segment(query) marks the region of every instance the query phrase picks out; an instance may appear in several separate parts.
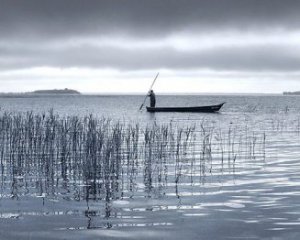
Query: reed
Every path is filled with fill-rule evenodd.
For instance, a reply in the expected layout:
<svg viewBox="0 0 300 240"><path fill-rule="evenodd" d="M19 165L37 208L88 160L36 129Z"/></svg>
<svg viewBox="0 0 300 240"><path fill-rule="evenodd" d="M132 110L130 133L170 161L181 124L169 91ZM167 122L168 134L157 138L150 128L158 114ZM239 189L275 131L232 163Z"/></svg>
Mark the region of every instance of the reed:
<svg viewBox="0 0 300 240"><path fill-rule="evenodd" d="M137 123L124 123L104 118L96 118L91 115L80 118L76 116L62 117L51 111L37 115L32 112L22 113L9 113L5 112L0 115L0 145L1 189L5 192L5 184L10 183L10 193L12 197L28 194L35 194L39 196L45 194L54 197L63 191L66 198L93 200L102 199L108 201L134 195L142 183L149 198L154 193L159 194L163 188L169 184L174 184L178 195L181 181L189 181L192 185L198 175L200 180L207 174L212 174L217 171L223 171L224 164L227 160L228 167L235 166L237 159L253 159L265 154L266 134L251 132L247 128L242 130L237 127L231 126L225 131L212 125L207 125L203 122L198 126L182 126L171 123L158 125L154 123L147 126L143 126Z"/></svg>

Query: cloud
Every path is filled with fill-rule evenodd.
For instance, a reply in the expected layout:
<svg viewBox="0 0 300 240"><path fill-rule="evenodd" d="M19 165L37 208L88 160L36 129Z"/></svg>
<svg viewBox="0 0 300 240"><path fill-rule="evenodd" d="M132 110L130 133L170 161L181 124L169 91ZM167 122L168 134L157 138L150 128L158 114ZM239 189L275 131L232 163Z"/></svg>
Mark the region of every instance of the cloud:
<svg viewBox="0 0 300 240"><path fill-rule="evenodd" d="M175 72L182 71L203 74L203 70L211 70L216 76L219 72L230 71L236 72L236 76L258 72L277 73L292 76L293 72L300 72L300 49L298 45L300 38L299 26L300 18L300 1L296 0L156 0L16 0L1 0L0 13L0 72L7 72L23 69L41 68L68 69L72 68L97 70L110 69L123 72L146 71L165 69ZM14 75L0 74L0 80L13 79Z"/></svg>
<svg viewBox="0 0 300 240"><path fill-rule="evenodd" d="M104 35L110 33L130 35L141 37L165 36L178 31L206 31L222 29L236 29L281 28L294 29L298 28L300 2L296 0L222 0L162 0L83 0L25 0L2 0L0 11L0 24L1 38L10 37L38 38L45 39L60 36L75 36L79 34L90 35Z"/></svg>
<svg viewBox="0 0 300 240"><path fill-rule="evenodd" d="M112 68L126 71L133 70L144 70L165 68L168 69L203 69L239 71L296 71L300 69L300 49L296 44L289 45L288 43L282 44L276 41L271 44L262 42L255 42L255 44L238 44L232 45L232 43L222 44L215 43L216 48L209 45L205 47L200 44L198 48L194 45L189 48L185 45L175 44L171 46L164 44L159 45L148 43L143 48L143 43L137 43L138 47L129 47L121 41L110 44L101 43L103 44L82 43L59 45L48 43L42 43L39 45L16 45L16 44L0 46L0 69L12 69L38 67L45 66L63 68L77 67L94 68Z"/></svg>
<svg viewBox="0 0 300 240"><path fill-rule="evenodd" d="M0 68L31 67L48 65L66 67L74 66L93 67L109 67L121 69L166 67L175 68L193 68L198 67L240 69L246 68L253 69L279 69L296 68L297 64L292 61L298 58L287 46L291 40L289 33L297 30L300 17L298 10L300 6L300 1L292 0L228 0L224 1L216 0L109 0L50 0L2 0L0 11ZM280 42L268 42L267 36L272 34L276 37L281 36ZM253 39L246 37L250 34L257 38L257 43L253 44ZM293 41L292 48L299 39L299 33ZM292 55L286 54L285 49ZM187 38L189 41L180 41Z"/></svg>

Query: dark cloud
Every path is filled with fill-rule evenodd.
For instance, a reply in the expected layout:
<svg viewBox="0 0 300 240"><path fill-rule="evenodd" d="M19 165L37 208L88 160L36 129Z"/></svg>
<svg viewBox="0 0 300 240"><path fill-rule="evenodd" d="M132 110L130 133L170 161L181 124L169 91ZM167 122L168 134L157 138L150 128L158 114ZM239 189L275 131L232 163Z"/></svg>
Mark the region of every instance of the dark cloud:
<svg viewBox="0 0 300 240"><path fill-rule="evenodd" d="M207 31L225 28L247 29L280 27L283 28L298 28L300 23L300 1L296 0L186 0L50 0L1 0L0 6L0 29L1 33L0 38L5 36L14 37L27 37L52 38L60 36L86 35L114 33L119 34L127 34L141 37L145 36L166 35L176 31L194 30L201 31Z"/></svg>
<svg viewBox="0 0 300 240"><path fill-rule="evenodd" d="M144 70L164 68L173 69L204 69L238 71L271 71L275 72L286 71L296 71L300 69L300 58L298 54L292 54L296 50L292 47L275 45L234 47L224 47L214 48L198 51L179 51L173 48L143 49L123 49L112 47L95 47L84 45L81 46L59 49L50 49L45 47L26 49L22 50L13 48L2 53L0 57L1 67L4 69L12 69L48 66L62 68L75 67L98 68L111 68L123 70Z"/></svg>
<svg viewBox="0 0 300 240"><path fill-rule="evenodd" d="M65 42L71 39L83 39L87 37L128 37L133 40L142 38L151 39L160 39L181 32L187 35L194 33L208 34L212 32L233 31L258 33L280 29L287 33L292 30L298 30L300 22L300 0L151 0L0 0L0 70L26 68L41 66L62 67L87 67L96 68L106 67L120 69L145 69L168 68L176 69L185 68L205 68L227 70L253 70L292 71L300 69L299 56L293 52L292 47L261 44L257 46L233 46L216 47L200 51L180 51L170 47L151 49L127 49L109 46L92 46L88 44L69 46ZM58 49L53 46L58 42L62 46ZM218 39L222 43L222 38Z"/></svg>

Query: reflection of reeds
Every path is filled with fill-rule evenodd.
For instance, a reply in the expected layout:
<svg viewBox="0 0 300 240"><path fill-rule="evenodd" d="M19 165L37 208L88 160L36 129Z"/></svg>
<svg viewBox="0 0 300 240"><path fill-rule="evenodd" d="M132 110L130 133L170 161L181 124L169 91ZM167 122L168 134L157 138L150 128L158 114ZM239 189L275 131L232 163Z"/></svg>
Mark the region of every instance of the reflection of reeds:
<svg viewBox="0 0 300 240"><path fill-rule="evenodd" d="M205 126L202 122L198 131L197 126L187 127L181 127L172 123L159 125L155 124L143 127L138 124L126 124L103 118L95 118L91 115L81 118L74 116L63 118L50 111L45 114L35 114L31 112L24 114L15 114L3 113L0 117L0 158L2 191L5 184L10 183L11 196L16 197L20 194L34 193L40 196L46 194L54 196L59 193L67 198L71 197L76 200L85 199L104 199L108 202L112 199L121 198L125 195L130 197L143 183L145 192L150 196L154 192L158 193L170 183L174 183L176 187L176 195L180 193L178 187L182 181L194 183L196 176L204 177L207 173L211 174L215 171L223 171L224 161L230 166L235 165L238 158L246 158L251 159L264 153L266 135L257 134L246 129L242 131L231 125L227 130L217 129L213 126Z"/></svg>

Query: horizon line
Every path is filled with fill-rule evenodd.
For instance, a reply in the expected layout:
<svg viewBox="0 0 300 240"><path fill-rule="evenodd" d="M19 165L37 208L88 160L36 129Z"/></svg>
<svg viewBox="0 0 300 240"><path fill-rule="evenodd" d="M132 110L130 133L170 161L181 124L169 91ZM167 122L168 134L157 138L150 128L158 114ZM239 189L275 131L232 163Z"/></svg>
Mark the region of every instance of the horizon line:
<svg viewBox="0 0 300 240"><path fill-rule="evenodd" d="M286 92L287 91L280 92L253 92L203 92L161 92L157 91L156 94L159 95L283 95L284 92ZM146 95L146 93L144 92L87 92L83 92L76 90L77 91L82 95ZM7 94L29 94L34 93L29 91L23 92L0 92L0 95Z"/></svg>

